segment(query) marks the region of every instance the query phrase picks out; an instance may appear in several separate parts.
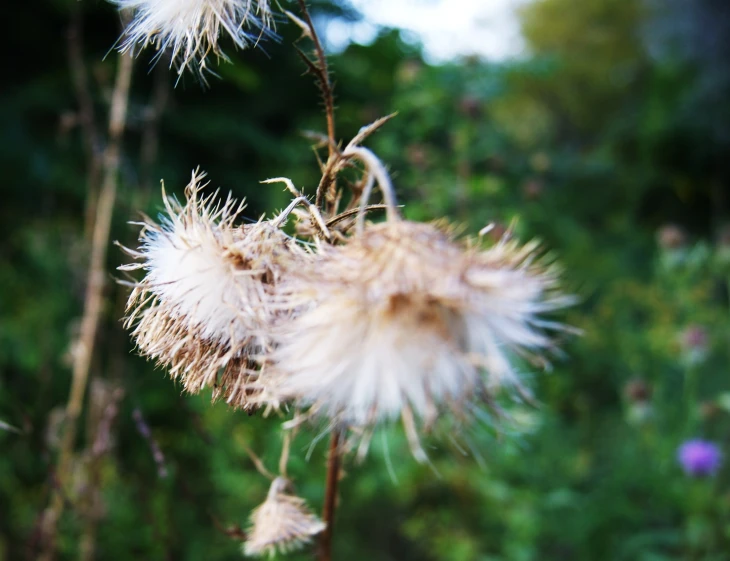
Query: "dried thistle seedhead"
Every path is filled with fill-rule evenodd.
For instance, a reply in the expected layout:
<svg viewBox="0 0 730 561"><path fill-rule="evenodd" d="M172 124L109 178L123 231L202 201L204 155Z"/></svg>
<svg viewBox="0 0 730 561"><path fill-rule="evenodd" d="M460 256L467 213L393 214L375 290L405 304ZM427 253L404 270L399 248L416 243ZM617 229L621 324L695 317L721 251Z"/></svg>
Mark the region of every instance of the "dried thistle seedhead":
<svg viewBox="0 0 730 561"><path fill-rule="evenodd" d="M308 509L304 500L298 497L285 493L290 481L282 477L278 477L272 483L265 502L258 507L251 515L251 524L243 550L246 555L253 556L272 555L278 551L283 553L297 549L309 542L311 538L324 530L326 526L321 520Z"/></svg>
<svg viewBox="0 0 730 561"><path fill-rule="evenodd" d="M120 49L123 53L132 50L138 45L145 47L152 45L161 52L169 49L180 74L188 67L201 76L207 67L206 58L211 53L224 60L228 60L218 44L221 34L228 34L238 48L244 49L263 35L270 34L274 18L268 0L110 0L121 9L134 10L134 18L125 30Z"/></svg>
<svg viewBox="0 0 730 561"><path fill-rule="evenodd" d="M538 354L552 347L547 330L560 327L539 317L568 303L568 299L557 295L555 274L534 260L535 243L523 247L505 239L486 250L456 242L453 233L433 225L393 220L368 227L341 246L324 245L312 264L282 286L293 307L300 306L300 314L276 333L278 346L272 354L278 393L340 426L372 427L376 422L402 417L413 443L415 419L430 424L445 407L460 417L468 413L469 405L489 397L500 387L519 387L520 382L511 364L511 353Z"/></svg>
<svg viewBox="0 0 730 561"><path fill-rule="evenodd" d="M172 376L181 379L186 390L194 393L207 386L215 385L220 370L223 374L223 385L216 388L216 396L223 396L235 405L246 406L250 382L258 377L255 361L257 355L267 351L269 325L281 311L274 307L272 296L285 270L306 259L306 254L280 230L280 219L236 226L235 221L243 207L230 199L219 205L213 196L201 199L200 194L202 175L195 172L186 190L187 203L182 207L175 199L165 198L167 215L159 225L147 219L140 236L141 246L138 250L126 250L139 262L119 268L125 270L143 269L146 273L144 279L136 284L128 300L126 323L142 353L169 368Z"/></svg>

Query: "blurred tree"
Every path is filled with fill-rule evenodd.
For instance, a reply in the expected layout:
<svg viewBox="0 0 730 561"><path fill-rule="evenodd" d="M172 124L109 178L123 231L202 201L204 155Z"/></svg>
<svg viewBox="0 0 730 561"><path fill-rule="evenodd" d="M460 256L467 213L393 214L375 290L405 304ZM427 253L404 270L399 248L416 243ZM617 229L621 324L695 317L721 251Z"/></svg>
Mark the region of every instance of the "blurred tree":
<svg viewBox="0 0 730 561"><path fill-rule="evenodd" d="M524 78L535 97L543 97L558 115L563 117L562 124L578 132L593 133L611 128L611 123L631 110L637 96L631 94L641 88L648 62L643 46L641 33L645 10L641 2L623 2L619 0L591 0L577 4L566 0L537 0L526 5L522 10L522 31L530 52L551 71L540 74L526 74Z"/></svg>

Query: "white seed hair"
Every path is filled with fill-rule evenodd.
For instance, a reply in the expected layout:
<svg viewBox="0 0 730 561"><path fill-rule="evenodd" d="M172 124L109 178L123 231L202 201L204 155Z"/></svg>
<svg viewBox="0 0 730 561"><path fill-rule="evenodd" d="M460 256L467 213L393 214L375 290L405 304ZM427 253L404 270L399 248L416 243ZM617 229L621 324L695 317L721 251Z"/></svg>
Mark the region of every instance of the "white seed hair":
<svg viewBox="0 0 730 561"><path fill-rule="evenodd" d="M152 44L161 52L170 49L172 57L171 62L176 65L180 74L189 67L202 77L207 68L206 57L211 53L224 60L228 60L217 42L222 34L229 35L237 48L244 49L263 35L271 33L273 18L268 0L110 0L122 10L127 9L134 11L134 17L125 30L120 46L122 52L131 51L138 45L144 48Z"/></svg>
<svg viewBox="0 0 730 561"><path fill-rule="evenodd" d="M280 220L259 222L240 226L233 224L244 207L229 198L224 204L216 204L215 194L203 199L200 195L202 174L194 172L186 191L187 203L183 207L174 198L164 197L167 213L159 225L150 220L144 223L139 251L127 250L139 262L119 268L123 270L144 269L147 275L134 288L128 300L127 326L134 326L133 335L142 353L171 368L172 375L183 379L186 389L193 392L215 383L219 369L231 366L241 369L242 375L226 370L225 374L238 397L246 397L246 386L238 387L242 379L254 375L246 367L245 357L255 355L267 347L269 323L277 312L271 305L272 292L289 260L303 259L305 254L280 229Z"/></svg>
<svg viewBox="0 0 730 561"><path fill-rule="evenodd" d="M512 365L512 354L545 352L552 344L547 330L560 327L539 316L568 304L570 300L554 295L555 281L553 273L533 263L534 244L521 247L505 240L484 251L460 246L446 233L431 225L397 221L366 227L365 232L341 246L323 246L311 269L291 281L288 291L294 305L302 305L302 312L276 335L278 346L272 357L280 394L330 420L332 426L372 427L378 422L402 418L408 430L413 427L412 415L426 424L433 422L445 406L463 417L467 403L488 397L501 387L519 387L520 381Z"/></svg>

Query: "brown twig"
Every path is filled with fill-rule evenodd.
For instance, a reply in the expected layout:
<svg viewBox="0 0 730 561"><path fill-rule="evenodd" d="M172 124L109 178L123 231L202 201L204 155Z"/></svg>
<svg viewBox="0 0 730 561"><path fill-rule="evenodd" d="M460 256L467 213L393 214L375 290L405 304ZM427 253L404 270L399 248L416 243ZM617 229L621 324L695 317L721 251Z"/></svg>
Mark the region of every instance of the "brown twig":
<svg viewBox="0 0 730 561"><path fill-rule="evenodd" d="M335 127L334 94L326 56L305 1L306 0L298 0L298 4L304 20L295 20L300 26L302 22L308 27L306 35L313 41L317 64L303 53L297 49L310 72L314 75L321 92L324 104L327 124L328 150L328 163L325 167L326 172L323 176L316 193L315 204L320 209L327 192L331 191L335 178L332 172L338 155Z"/></svg>
<svg viewBox="0 0 730 561"><path fill-rule="evenodd" d="M112 217L116 195L122 136L125 127L133 63L132 56L124 54L120 56L110 110L108 141L104 156L104 177L96 209L88 276L80 334L73 360L71 388L66 408L66 421L59 452L57 471L60 487L68 483L78 422L83 406L95 341L103 305L103 290L106 276L105 265ZM46 542L43 552L39 559L49 561L54 557L57 524L63 510L62 492L54 491L44 522L44 538Z"/></svg>
<svg viewBox="0 0 730 561"><path fill-rule="evenodd" d="M338 429L334 429L332 433L330 443L327 466L325 498L322 518L326 525L326 527L321 536L318 561L331 561L332 557L332 542L334 530L334 520L337 504L337 495L340 476L341 453L340 438L340 433Z"/></svg>
<svg viewBox="0 0 730 561"><path fill-rule="evenodd" d="M298 0L299 6L305 21L309 27L317 58L319 63L318 69L318 75L325 105L327 124L327 130L329 141L329 152L331 157L336 146L335 127L333 87L331 83L328 67L327 59L319 37L315 29L308 9L304 0Z"/></svg>
<svg viewBox="0 0 730 561"><path fill-rule="evenodd" d="M326 224L328 228L333 226L341 221L354 216L361 212L360 207L347 210L332 218ZM387 205L383 204L372 204L374 205L369 205L364 208L364 212L368 212L374 210L380 210L387 209Z"/></svg>

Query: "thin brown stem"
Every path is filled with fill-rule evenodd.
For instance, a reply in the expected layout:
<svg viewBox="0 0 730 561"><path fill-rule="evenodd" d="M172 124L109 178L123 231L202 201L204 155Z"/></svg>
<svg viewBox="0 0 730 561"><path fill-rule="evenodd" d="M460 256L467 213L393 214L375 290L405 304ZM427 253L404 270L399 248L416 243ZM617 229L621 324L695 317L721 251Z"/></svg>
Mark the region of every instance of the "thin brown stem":
<svg viewBox="0 0 730 561"><path fill-rule="evenodd" d="M315 64L305 56L304 59L310 70L315 76L321 91L324 104L327 124L328 150L328 160L322 180L318 187L315 199L315 205L320 208L327 192L332 191L332 186L334 182L334 163L338 156L335 126L335 113L333 87L330 77L327 58L308 9L305 0L297 0L304 21L309 29L309 36L313 42L317 63Z"/></svg>
<svg viewBox="0 0 730 561"><path fill-rule="evenodd" d="M340 436L339 430L335 429L332 433L328 456L326 480L325 499L322 518L327 525L321 536L320 547L318 561L332 561L332 542L334 531L334 520L337 504L338 487L340 476L341 455Z"/></svg>
<svg viewBox="0 0 730 561"><path fill-rule="evenodd" d="M254 453L250 447L246 446L245 450L258 472L268 479L273 481L275 478L266 468L263 462L259 456Z"/></svg>
<svg viewBox="0 0 730 561"><path fill-rule="evenodd" d="M360 213L362 209L358 208L353 208L343 212L332 218L327 222L326 226L329 228L346 219L354 216ZM383 204L374 204L365 206L362 212L368 212L373 210L377 210L388 209L387 205Z"/></svg>
<svg viewBox="0 0 730 561"><path fill-rule="evenodd" d="M291 443L293 436L293 431L284 431L282 450L279 462L279 475L285 478L287 477L287 467L289 458Z"/></svg>
<svg viewBox="0 0 730 561"><path fill-rule="evenodd" d="M103 306L103 292L106 273L105 266L111 223L116 195L122 136L125 126L133 63L131 55L120 55L110 111L108 141L104 156L104 176L97 204L83 313L80 332L73 361L71 388L67 404L64 430L60 446L56 473L60 488L53 492L44 522L44 550L39 559L49 561L54 558L57 524L63 510L63 489L68 483L78 428L78 421L83 407L95 342Z"/></svg>
<svg viewBox="0 0 730 561"><path fill-rule="evenodd" d="M310 29L312 39L319 64L320 78L325 107L327 123L327 130L329 142L328 145L330 158L333 155L336 144L333 89L329 74L327 59L320 40L312 21L311 16L304 0L298 0L299 7L306 22Z"/></svg>

